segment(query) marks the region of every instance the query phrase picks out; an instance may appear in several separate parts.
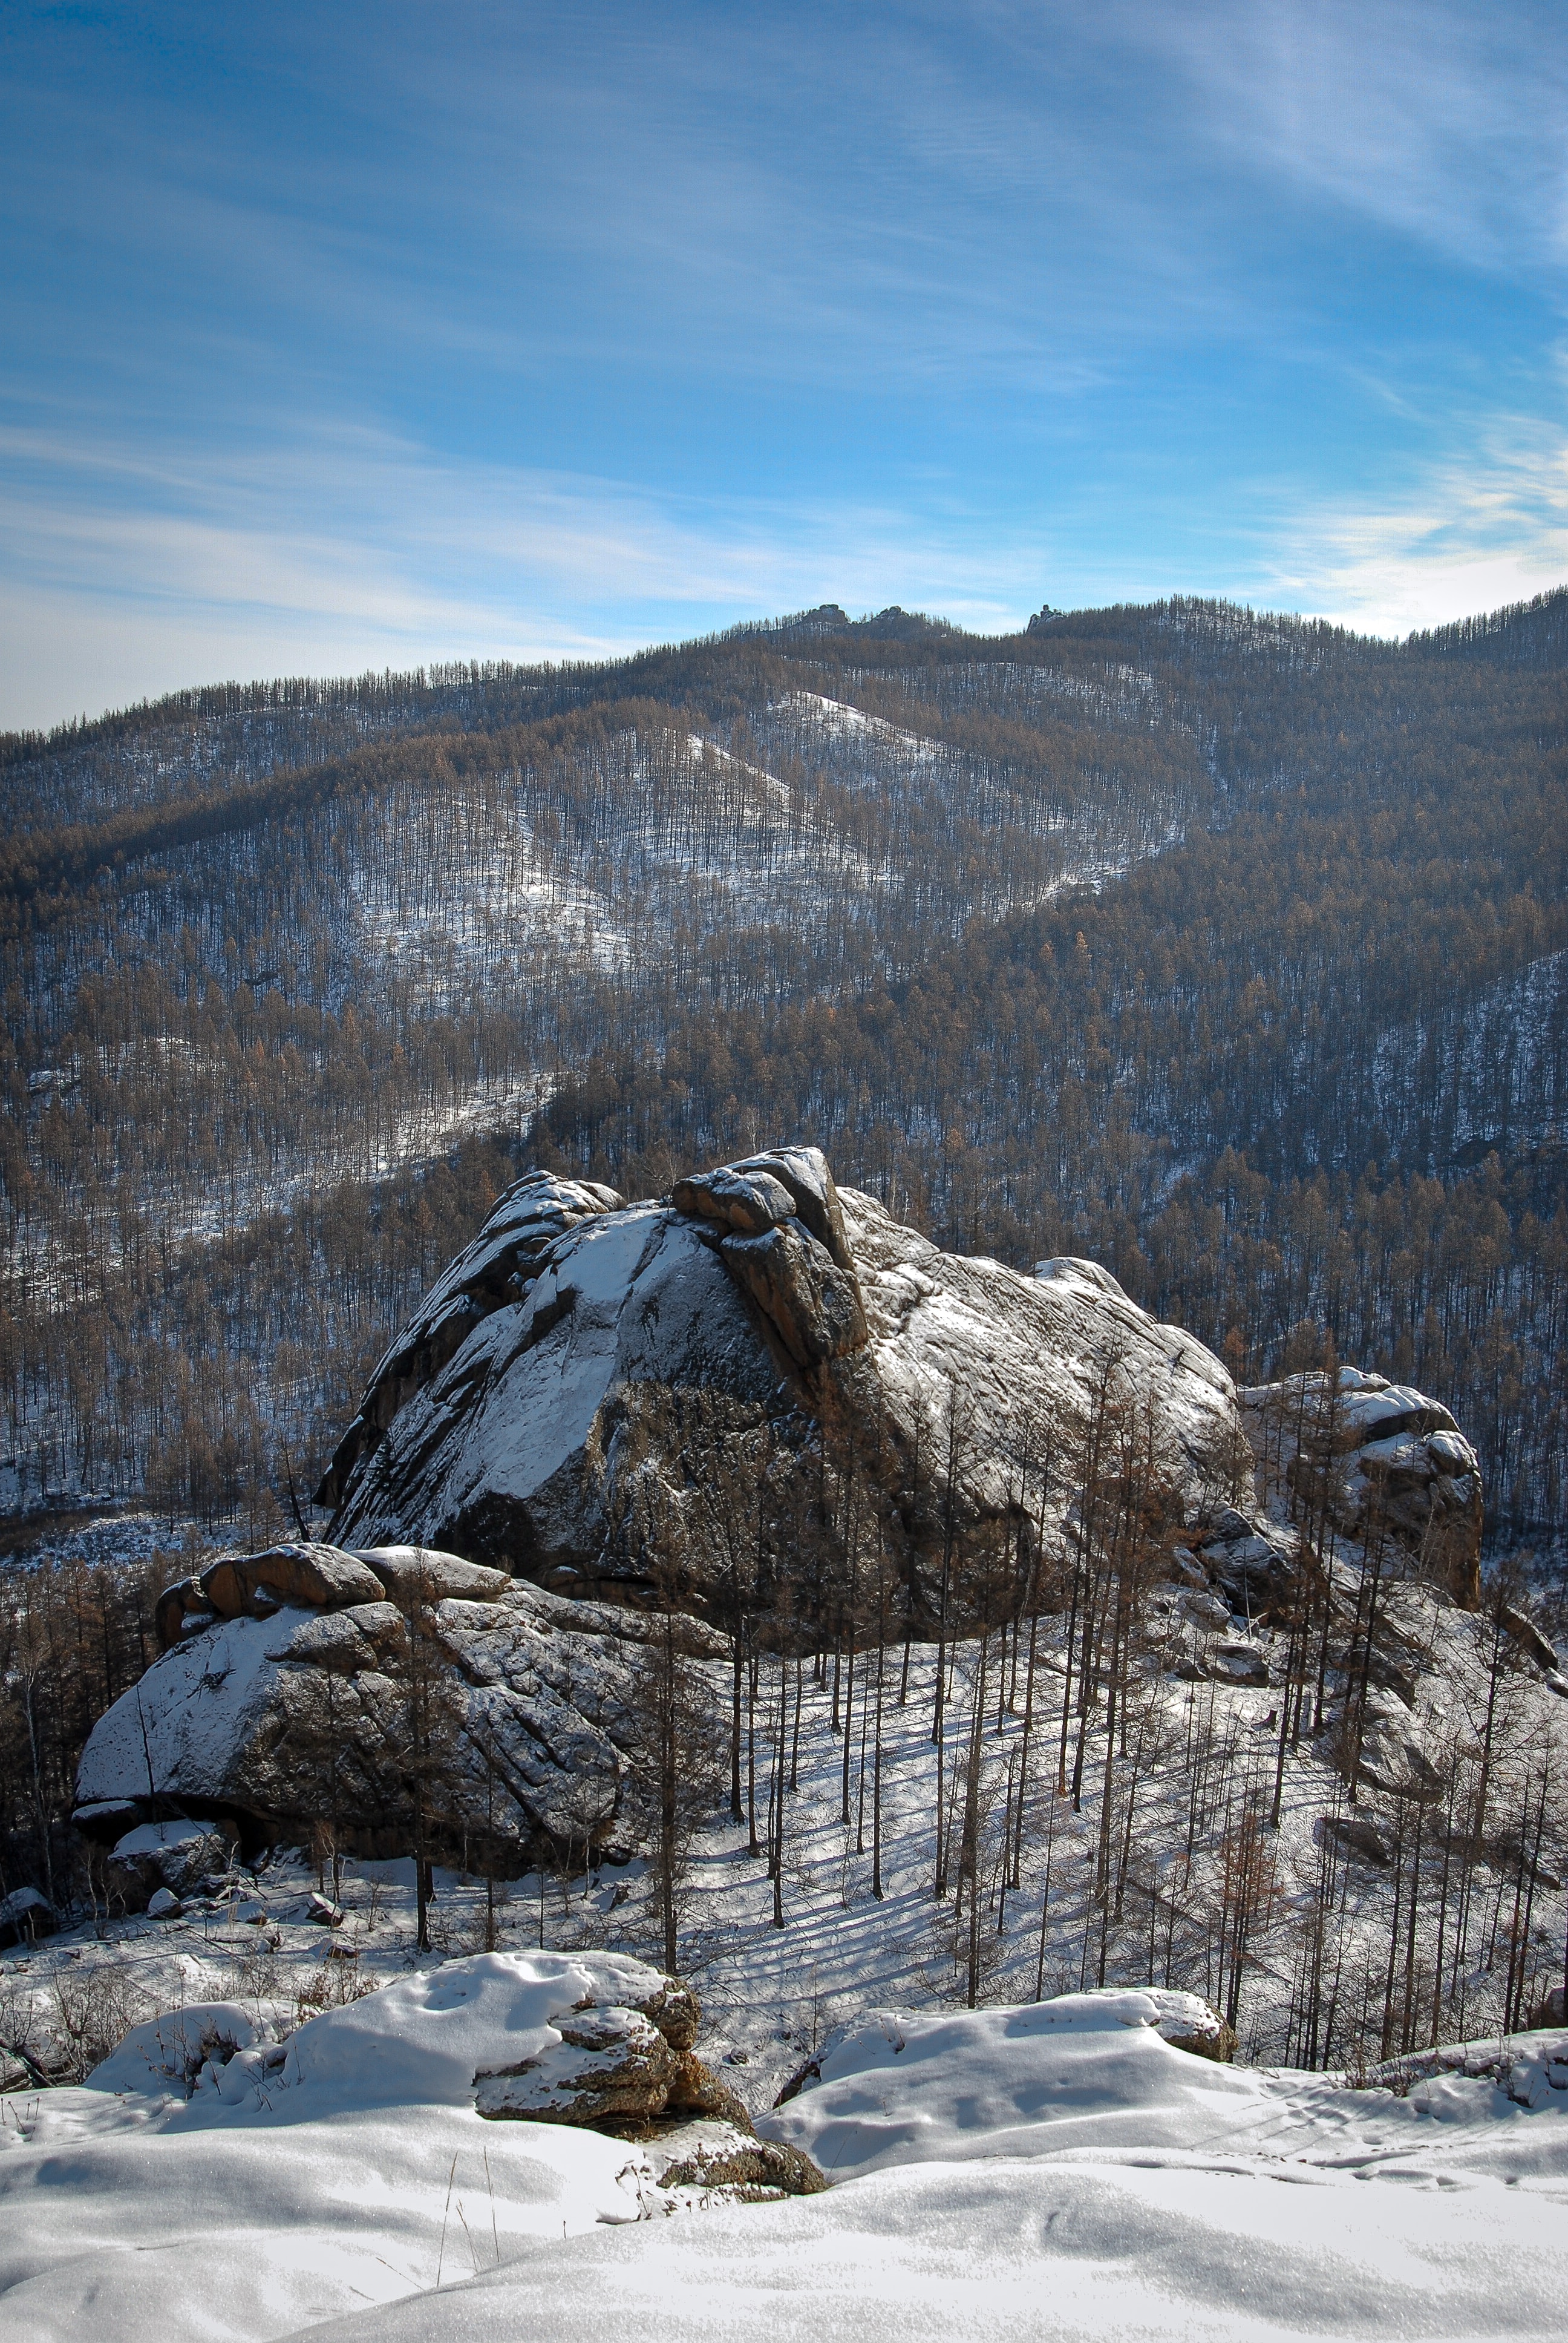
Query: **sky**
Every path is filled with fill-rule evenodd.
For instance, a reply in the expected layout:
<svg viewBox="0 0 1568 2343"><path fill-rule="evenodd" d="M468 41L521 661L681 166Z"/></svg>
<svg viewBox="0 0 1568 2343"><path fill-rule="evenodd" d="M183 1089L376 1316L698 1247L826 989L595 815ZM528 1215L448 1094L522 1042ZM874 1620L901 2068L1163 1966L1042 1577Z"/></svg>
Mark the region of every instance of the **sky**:
<svg viewBox="0 0 1568 2343"><path fill-rule="evenodd" d="M1431 0L1001 0L541 6L478 0L34 6L10 0L0 13L0 727L39 727L197 682L485 658L590 658L836 599L856 615L895 602L994 632L1040 608L1213 593L1392 634L1521 598L1568 578L1568 25L1563 0L1484 6Z"/></svg>

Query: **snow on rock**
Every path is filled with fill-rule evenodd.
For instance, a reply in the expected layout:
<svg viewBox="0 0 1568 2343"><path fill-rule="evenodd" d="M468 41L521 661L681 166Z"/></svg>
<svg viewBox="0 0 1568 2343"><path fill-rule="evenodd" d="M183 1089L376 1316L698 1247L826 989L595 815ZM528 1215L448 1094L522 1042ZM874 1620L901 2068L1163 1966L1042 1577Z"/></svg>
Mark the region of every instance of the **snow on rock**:
<svg viewBox="0 0 1568 2343"><path fill-rule="evenodd" d="M1303 1501L1321 1503L1339 1534L1363 1542L1380 1532L1424 1554L1457 1602L1473 1608L1479 1599L1483 1493L1479 1462L1445 1406L1412 1387L1392 1384L1381 1376L1346 1366L1332 1376L1318 1370L1238 1393L1252 1443L1280 1461L1284 1483Z"/></svg>
<svg viewBox="0 0 1568 2343"><path fill-rule="evenodd" d="M343 1609L390 1601L406 1612L411 1604L452 1597L477 1602L496 1600L508 1585L507 1574L432 1550L397 1545L354 1554L318 1542L285 1543L258 1554L223 1554L196 1574L164 1591L156 1608L160 1647L166 1649L218 1621L245 1616L268 1620L284 1608Z"/></svg>
<svg viewBox="0 0 1568 2343"><path fill-rule="evenodd" d="M196 2003L137 2025L88 2077L84 2088L161 2101L188 2100L212 2078L238 2054L253 2050L261 2039L257 2025L239 2003Z"/></svg>
<svg viewBox="0 0 1568 2343"><path fill-rule="evenodd" d="M437 1374L402 1406L385 1435L355 1469L331 1532L346 1545L412 1541L508 1563L561 1591L598 1591L609 1527L607 1482L645 1417L658 1414L659 1399L677 1389L722 1400L740 1434L762 1425L779 1376L735 1285L697 1223L658 1205L639 1205L594 1219L558 1243L524 1296L487 1315Z"/></svg>
<svg viewBox="0 0 1568 2343"><path fill-rule="evenodd" d="M0 1898L0 1947L25 1941L31 1942L54 1932L57 1916L48 1900L40 1891L30 1885L13 1890Z"/></svg>
<svg viewBox="0 0 1568 2343"><path fill-rule="evenodd" d="M377 1365L357 1415L343 1438L317 1500L335 1503L356 1461L377 1443L400 1407L445 1364L476 1326L501 1304L522 1294L539 1274L555 1241L583 1222L621 1204L618 1193L597 1183L566 1182L536 1172L513 1184L496 1204L479 1235L436 1281L414 1318Z"/></svg>
<svg viewBox="0 0 1568 2343"><path fill-rule="evenodd" d="M733 1548L715 1489L751 1512L766 1475L782 1509L791 1474L808 1467L824 1413L847 1424L876 1487L884 1534L908 1583L928 1604L945 1532L981 1535L999 1521L1022 1525L1021 1461L1050 1440L1064 1453L1099 1399L1149 1406L1158 1500L1174 1521L1196 1522L1232 1496L1243 1448L1231 1378L1202 1344L1144 1313L1093 1263L1050 1262L1030 1278L993 1261L950 1255L895 1221L870 1197L837 1187L819 1150L783 1147L678 1182L668 1201L618 1205L535 1174L523 1190L558 1231L480 1294L460 1262L441 1280L388 1358L424 1366L379 1370L321 1494L338 1505L330 1534L344 1547L411 1539L499 1564L561 1592L634 1592L645 1567L616 1534L638 1473L652 1464L678 1523L682 1564L699 1604L733 1574ZM437 1360L428 1331L447 1313L460 1269L465 1331ZM488 1261L510 1225L506 1199L463 1262ZM1069 1474L1060 1474L1045 1534L1060 1549Z"/></svg>
<svg viewBox="0 0 1568 2343"><path fill-rule="evenodd" d="M370 1549L367 1564L396 1597L323 1611L286 1607L260 1619L243 1614L191 1633L186 1614L179 1639L95 1724L79 1761L76 1821L90 1836L120 1830L128 1813L146 1812L149 1821L116 1845L110 1872L126 1908L142 1910L158 1885L186 1894L195 1872L223 1868L227 1851L209 1823L165 1821L171 1809L214 1818L250 1845L306 1837L328 1800L337 1829L370 1853L401 1853L411 1825L404 1762L412 1665L427 1669L453 1726L444 1763L453 1825L520 1870L532 1849L630 1849L641 1828L634 1781L623 1756L638 1646L649 1623L638 1614L571 1603L435 1551ZM702 1654L715 1640L698 1622L680 1624L681 1648ZM441 1589L482 1578L481 1598Z"/></svg>
<svg viewBox="0 0 1568 2343"><path fill-rule="evenodd" d="M555 2039L498 2068L486 2068L475 2076L476 2105L481 2114L496 2118L590 2122L596 2127L646 2119L663 2111L668 2103L673 2057L658 2029L638 2012L611 2005L560 2019Z"/></svg>
<svg viewBox="0 0 1568 2343"><path fill-rule="evenodd" d="M229 1867L231 1836L204 1822L184 1819L150 1821L134 1827L116 1840L106 1864L106 1876L112 1904L126 1912L151 1910L156 1899L166 1896L174 1903L211 1874L222 1875Z"/></svg>
<svg viewBox="0 0 1568 2343"><path fill-rule="evenodd" d="M657 2005L668 1984L660 1973L627 1956L485 1953L446 1964L315 2018L292 2036L282 2075L282 2087L363 2105L426 2104L474 2107L477 2074L545 2056L563 2040L558 2026L587 2006Z"/></svg>
<svg viewBox="0 0 1568 2343"><path fill-rule="evenodd" d="M1231 2135L1257 2105L1258 2085L1253 2075L1176 2048L1165 2029L1194 2034L1220 2024L1195 1996L1107 1989L1019 2007L921 2016L872 2012L823 2055L795 2096L759 2122L764 2132L806 2150L833 2179L906 2163L1000 2156L1059 2156L1070 2148L1126 2145L1190 2147Z"/></svg>
<svg viewBox="0 0 1568 2343"><path fill-rule="evenodd" d="M1290 2159L1308 2166L1403 2170L1413 2155L1550 2184L1568 2197L1568 2040L1559 2034L1441 2050L1374 2071L1375 2088L1351 2091L1325 2074L1233 2066L1191 2056L1172 2038L1197 1997L1150 1988L1109 1988L1008 2008L920 2015L875 2011L846 2030L807 2071L799 2092L759 2121L763 2133L803 2147L834 2181L908 2163L1003 2157L1054 2159L1136 2147ZM1486 2084L1467 2100L1433 2101L1434 2082L1455 2075ZM1523 2131L1509 2120L1522 2111L1533 2116Z"/></svg>

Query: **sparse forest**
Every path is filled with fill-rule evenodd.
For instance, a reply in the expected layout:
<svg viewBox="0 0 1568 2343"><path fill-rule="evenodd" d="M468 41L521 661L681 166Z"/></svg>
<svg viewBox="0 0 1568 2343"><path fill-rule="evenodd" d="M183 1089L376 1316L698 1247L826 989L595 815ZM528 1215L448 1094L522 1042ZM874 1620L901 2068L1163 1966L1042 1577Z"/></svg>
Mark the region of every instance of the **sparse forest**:
<svg viewBox="0 0 1568 2343"><path fill-rule="evenodd" d="M1563 1976L1563 1723L1500 1574L1473 1614L1446 1601L1439 1551L1414 1551L1373 1519L1354 1550L1337 1535L1324 1472L1282 1469L1282 1458L1332 1454L1333 1406L1307 1437L1302 1414L1314 1370L1281 1389L1257 1434L1262 1476L1290 1516L1263 1582L1222 1602L1171 1520L1143 1400L1111 1366L1065 1438L1012 1457L1020 1502L1013 1528L965 1533L952 1514L954 1465L978 1429L952 1412L927 1463L927 1502L945 1523L934 1636L921 1597L890 1564L874 1492L829 1411L805 1459L769 1458L756 1503L712 1462L725 1452L700 1419L688 1423L692 1472L683 1490L648 1476L614 1534L645 1556L655 1590L616 1729L641 1815L647 1869L609 1938L683 1973L719 1958L738 1927L819 1954L829 1926L858 1925L863 1958L903 1963L930 1993L976 2005L1141 1980L1203 1993L1254 2059L1364 2075L1432 2041L1517 2030ZM166 1554L133 1572L55 1562L15 1575L4 1615L4 1880L37 1879L54 1901L111 1919L101 1855L68 1829L75 1762L92 1721L156 1652L151 1604L181 1557ZM568 1827L520 1885L473 1824L476 1770L505 1764L464 1721L429 1599L411 1601L385 1658L385 1777L417 1874L417 1944L428 1944L432 1861L483 1880L485 1942L605 1942L589 1895L589 1830ZM678 1634L688 1507L709 1513L732 1559L714 1614L729 1656L699 1660ZM307 1845L324 1885L337 1880L346 1849L337 1769L357 1760L331 1732L321 1745ZM1234 1604L1246 1602L1251 1673L1230 1674ZM1050 1493L1071 1493L1064 1544L1041 1538ZM1241 1465L1211 1503L1251 1502L1251 1469ZM695 1879L719 1865L726 1904L716 1920ZM1442 1714L1418 1751L1403 1721Z"/></svg>

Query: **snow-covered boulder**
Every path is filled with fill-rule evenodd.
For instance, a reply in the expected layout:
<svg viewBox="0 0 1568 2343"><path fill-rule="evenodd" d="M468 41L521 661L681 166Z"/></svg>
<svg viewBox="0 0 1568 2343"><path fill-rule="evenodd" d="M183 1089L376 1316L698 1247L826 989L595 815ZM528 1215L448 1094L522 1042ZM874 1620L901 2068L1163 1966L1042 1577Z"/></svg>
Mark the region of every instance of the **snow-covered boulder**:
<svg viewBox="0 0 1568 2343"><path fill-rule="evenodd" d="M687 2188L707 2194L725 2188L741 2189L752 2197L763 2191L791 2196L819 2195L828 2185L825 2176L807 2155L787 2143L757 2137L749 2122L744 2127L724 2119L699 2117L662 2129L645 2149L658 2184L666 2189Z"/></svg>
<svg viewBox="0 0 1568 2343"><path fill-rule="evenodd" d="M514 1184L499 1200L477 1239L448 1266L427 1292L414 1318L382 1357L370 1379L358 1414L342 1440L317 1499L321 1503L335 1503L357 1458L375 1445L402 1405L439 1372L472 1331L491 1312L526 1292L540 1272L552 1246L568 1231L622 1202L616 1192L591 1182L576 1182L537 1172Z"/></svg>
<svg viewBox="0 0 1568 2343"><path fill-rule="evenodd" d="M47 1898L35 1887L25 1885L12 1891L0 1899L0 1948L19 1942L30 1942L53 1933L57 1924L56 1915Z"/></svg>
<svg viewBox="0 0 1568 2343"><path fill-rule="evenodd" d="M804 2073L799 2088L758 2124L764 2134L800 2147L837 2180L900 2164L982 2157L1053 2157L1077 2151L1188 2142L1240 2126L1253 2113L1260 2092L1254 2076L1226 2064L1235 2037L1201 1997L1158 1987L1069 1994L1048 2002L1000 2009L915 2014L875 2010L848 2028Z"/></svg>
<svg viewBox="0 0 1568 2343"><path fill-rule="evenodd" d="M336 1591L357 1592L350 1572L332 1570L334 1549L312 1548L321 1607L286 1606L258 1617L245 1610L194 1627L192 1611L166 1606L177 1639L94 1726L78 1766L76 1821L90 1836L118 1833L108 1865L113 1890L127 1909L142 1910L160 1885L184 1897L225 1863L235 1831L249 1845L303 1837L323 1817L365 1853L402 1853L409 1841L412 1703L422 1703L426 1770L443 1832L516 1872L545 1850L632 1851L641 1826L625 1757L638 1654L651 1623L637 1612L572 1603L440 1553L393 1548L335 1559L363 1565L380 1600L327 1607ZM710 1629L682 1620L680 1648L699 1655L718 1647ZM240 1556L225 1563L236 1588L256 1576ZM441 1592L479 1581L478 1594ZM126 1834L127 1815L146 1817Z"/></svg>
<svg viewBox="0 0 1568 2343"><path fill-rule="evenodd" d="M1382 1537L1421 1554L1432 1577L1444 1581L1453 1599L1471 1608L1479 1601L1483 1490L1478 1460L1447 1408L1421 1391L1346 1366L1332 1376L1314 1371L1238 1393L1250 1438L1306 1507L1321 1506L1339 1535L1362 1543Z"/></svg>
<svg viewBox="0 0 1568 2343"><path fill-rule="evenodd" d="M656 1492L689 1600L700 1606L735 1575L738 1545L756 1552L758 1510L779 1528L766 1568L788 1567L786 1523L810 1476L826 1423L864 1471L890 1564L929 1610L950 1536L988 1541L1036 1517L1040 1459L1053 1455L1044 1531L1059 1554L1074 1481L1068 1463L1095 1405L1139 1409L1151 1430L1152 1501L1171 1521L1199 1523L1232 1498L1243 1450L1231 1377L1201 1343L1144 1313L1094 1264L1048 1262L1030 1278L993 1261L946 1254L862 1193L839 1188L818 1150L781 1149L676 1182L670 1199L628 1204L538 1173L504 1198L475 1244L443 1278L377 1371L319 1493L337 1507L330 1535L352 1549L411 1540L496 1564L563 1593L632 1594L648 1580L651 1541L638 1506Z"/></svg>
<svg viewBox="0 0 1568 2343"><path fill-rule="evenodd" d="M475 1955L411 1976L317 2016L281 2039L237 2003L196 2004L137 2025L87 2079L88 2090L164 2102L212 2100L229 2107L309 2113L315 2109L439 2104L467 2108L490 2120L566 2126L641 2138L669 2132L676 2143L658 2168L692 2163L704 2176L689 2185L759 2184L799 2194L824 2185L808 2157L757 2142L746 2107L693 2052L701 2011L689 1986L633 1957L607 1952ZM719 2170L740 2157L748 2169Z"/></svg>
<svg viewBox="0 0 1568 2343"><path fill-rule="evenodd" d="M570 2036L608 2016L618 2039L628 2039L635 2026L639 2048L650 2038L671 2058L675 2054L655 2020L673 2005L684 2017L697 2008L689 1990L633 1956L598 1952L568 1953L479 1954L421 1972L311 2020L290 2037L279 2088L362 2104L443 2103L473 2107L485 2082L497 2074L558 2062L564 2047L570 2061ZM554 2118L592 2128L602 2113L585 2091L576 2109L557 2107Z"/></svg>
<svg viewBox="0 0 1568 2343"><path fill-rule="evenodd" d="M154 2100L192 2098L199 2089L216 2089L219 2078L237 2055L266 2046L266 2037L255 2018L238 2003L215 2002L192 2004L136 2025L87 2077L85 2089ZM283 2054L280 2049L272 2064L281 2066Z"/></svg>
<svg viewBox="0 0 1568 2343"><path fill-rule="evenodd" d="M639 2012L613 2005L562 2013L557 2020L558 2039L545 2048L498 2069L482 2069L475 2075L476 2107L488 2117L588 2124L598 2128L642 2121L662 2112L668 2103L675 2057L656 2026Z"/></svg>
<svg viewBox="0 0 1568 2343"><path fill-rule="evenodd" d="M200 1573L166 1589L159 1598L155 1616L163 1650L219 1621L244 1615L267 1621L285 1608L341 1610L390 1603L406 1612L411 1604L454 1597L476 1603L497 1600L508 1583L508 1574L438 1552L399 1545L356 1554L319 1542L283 1543L256 1554L221 1554Z"/></svg>
<svg viewBox="0 0 1568 2343"><path fill-rule="evenodd" d="M205 1821L182 1818L148 1820L119 1836L106 1862L106 1882L112 1905L126 1913L148 1910L155 1897L166 1894L175 1902L196 1889L207 1875L224 1873L230 1861L232 1835ZM135 1691L123 1698L135 1704ZM146 1753L144 1749L142 1777L146 1779Z"/></svg>

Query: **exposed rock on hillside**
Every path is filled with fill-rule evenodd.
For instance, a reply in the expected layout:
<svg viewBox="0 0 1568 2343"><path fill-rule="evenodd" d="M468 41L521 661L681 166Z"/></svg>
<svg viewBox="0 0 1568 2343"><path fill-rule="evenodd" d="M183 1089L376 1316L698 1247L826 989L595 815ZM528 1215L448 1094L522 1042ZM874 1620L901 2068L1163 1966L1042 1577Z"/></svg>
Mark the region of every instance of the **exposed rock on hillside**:
<svg viewBox="0 0 1568 2343"><path fill-rule="evenodd" d="M155 1612L161 1648L167 1651L191 1633L218 1622L242 1616L266 1621L285 1608L338 1611L391 1603L401 1610L452 1598L478 1603L497 1601L510 1583L508 1574L438 1552L411 1547L387 1547L357 1554L318 1543L288 1543L252 1555L223 1555L197 1574L164 1591Z"/></svg>
<svg viewBox="0 0 1568 2343"><path fill-rule="evenodd" d="M1334 1377L1312 1373L1239 1393L1249 1434L1261 1457L1277 1462L1283 1483L1309 1513L1317 1512L1326 1530L1352 1542L1381 1536L1421 1556L1428 1570L1466 1608L1479 1600L1483 1498L1481 1471L1473 1451L1445 1406L1412 1388L1346 1366Z"/></svg>
<svg viewBox="0 0 1568 2343"><path fill-rule="evenodd" d="M1474 1456L1445 1410L1422 1393L1347 1369L1236 1394L1222 1366L1186 1334L1151 1320L1097 1263L1058 1258L1025 1277L992 1261L947 1255L833 1177L816 1151L780 1150L677 1182L668 1202L621 1205L608 1192L537 1174L510 1192L387 1356L338 1460L347 1478L331 1543L219 1558L160 1599L161 1660L94 1730L78 1785L83 1825L105 1841L179 1815L231 1823L249 1844L302 1835L323 1815L366 1853L407 1848L419 1702L440 1710L441 1746L418 1761L439 1773L442 1828L515 1871L545 1851L632 1852L644 1819L634 1769L634 1681L650 1581L673 1595L686 1651L729 1654L727 1629L778 1608L789 1635L830 1634L862 1555L884 1557L883 1625L965 1632L980 1610L1062 1607L1086 1543L1105 1568L1106 1520L1135 1502L1147 1554L1149 1653L1173 1674L1265 1689L1280 1680L1281 1643L1324 1605L1357 1693L1344 1746L1369 1786L1426 1799L1440 1777L1412 1715L1423 1659L1382 1601L1366 1649L1356 1574L1363 1552L1388 1548L1463 1604L1476 1600L1482 1494ZM118 1886L126 1903L184 1887L145 1848ZM1521 1614L1514 1633L1556 1686L1555 1652Z"/></svg>
<svg viewBox="0 0 1568 2343"><path fill-rule="evenodd" d="M476 1241L453 1261L427 1294L416 1316L383 1356L371 1376L358 1415L341 1441L317 1501L333 1503L357 1458L374 1447L406 1402L435 1376L482 1320L532 1285L550 1248L568 1232L623 1202L617 1192L595 1183L568 1182L536 1174L515 1184L498 1202Z"/></svg>
<svg viewBox="0 0 1568 2343"><path fill-rule="evenodd" d="M459 1837L516 1871L543 1850L631 1851L641 1833L634 1775L627 1765L638 1650L651 1624L639 1613L568 1602L443 1554L399 1547L359 1554L305 1545L225 1560L164 1598L159 1614L171 1646L94 1727L78 1770L77 1823L95 1836L119 1841L128 1822L180 1814L229 1821L249 1845L305 1836L323 1816L365 1852L402 1853L410 1842L411 1780L423 1765L445 1838ZM185 1893L188 1864L172 1876L173 1853L136 1835L132 1868L114 1885L132 1909L160 1882ZM696 1655L719 1648L710 1630L685 1618L676 1624L680 1648ZM293 1590L286 1606L257 1594L283 1584ZM417 1703L425 1747L417 1764L412 1745ZM377 1596L362 1602L359 1573Z"/></svg>
<svg viewBox="0 0 1568 2343"><path fill-rule="evenodd" d="M227 1871L233 1842L226 1832L192 1820L149 1820L140 1824L117 1839L105 1869L111 1906L129 1912L145 1910L159 1894L176 1902L212 1878Z"/></svg>
<svg viewBox="0 0 1568 2343"><path fill-rule="evenodd" d="M563 1592L637 1593L665 1550L677 1550L686 1599L716 1602L735 1575L739 1545L777 1576L798 1565L802 1459L828 1437L859 1465L891 1560L930 1618L944 1552L1031 1527L1059 1551L1076 1481L1071 1459L1097 1407L1139 1412L1147 1428L1152 1502L1172 1524L1197 1524L1234 1495L1247 1474L1231 1378L1201 1343L1141 1312L1094 1264L1053 1261L1031 1279L991 1261L947 1255L862 1194L838 1189L819 1151L784 1148L677 1182L668 1201L611 1206L608 1194L536 1173L505 1197L477 1241L439 1283L377 1373L322 1489L340 1545L415 1540L491 1562Z"/></svg>

